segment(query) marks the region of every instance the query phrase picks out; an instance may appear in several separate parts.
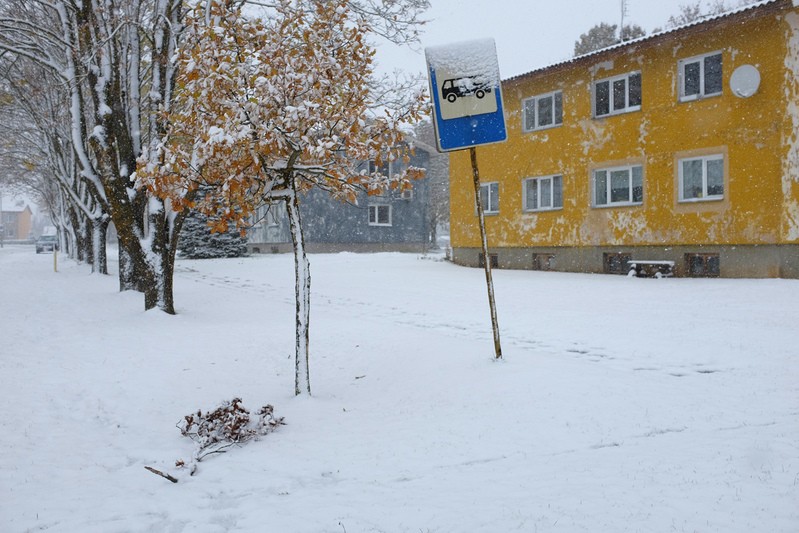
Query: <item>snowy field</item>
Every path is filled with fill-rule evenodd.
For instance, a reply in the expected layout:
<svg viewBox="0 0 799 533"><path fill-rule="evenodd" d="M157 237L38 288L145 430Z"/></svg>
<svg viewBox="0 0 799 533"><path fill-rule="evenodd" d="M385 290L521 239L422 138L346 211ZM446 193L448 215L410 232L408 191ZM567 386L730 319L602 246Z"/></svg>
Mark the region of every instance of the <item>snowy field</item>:
<svg viewBox="0 0 799 533"><path fill-rule="evenodd" d="M522 271L494 271L504 360L495 363L483 272L412 254L312 255L311 398L293 397L293 263L291 255L267 255L233 260L178 261L175 285L177 316L144 311L141 295L117 292L117 276L99 276L62 258L55 274L51 254L36 255L31 247L0 248L0 531L357 533L362 532L799 532L799 280L650 279ZM236 397L253 410L269 402L288 424L260 440L203 461L195 477L174 467L176 459L189 459L194 445L174 427L186 414ZM157 467L180 478L176 485L146 471L143 466Z"/></svg>

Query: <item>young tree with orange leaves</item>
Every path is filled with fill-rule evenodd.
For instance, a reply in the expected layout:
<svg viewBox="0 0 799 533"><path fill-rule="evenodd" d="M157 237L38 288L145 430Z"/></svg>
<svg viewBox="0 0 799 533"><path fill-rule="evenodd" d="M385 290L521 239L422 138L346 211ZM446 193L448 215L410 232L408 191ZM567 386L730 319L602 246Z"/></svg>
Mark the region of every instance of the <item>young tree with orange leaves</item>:
<svg viewBox="0 0 799 533"><path fill-rule="evenodd" d="M366 42L370 31L369 21L352 9L348 1L276 0L268 19L250 19L243 15L239 4L223 0L208 0L188 14L178 60L175 102L168 117L169 129L148 160L140 161L136 182L177 207L194 207L216 216L221 230L232 220L243 228L256 209L265 203L284 202L289 217L295 260L296 315L295 394L310 393L308 354L310 303L310 273L299 206L303 192L319 187L339 199L353 201L360 190L376 195L389 188L405 188L423 172L413 167L401 175L389 177L379 173L383 163L404 157L403 129L421 119L426 103L421 90L408 95L401 105L388 106L375 98L392 91L377 91L373 75L374 49ZM207 200L194 206L193 193L200 186L214 190ZM358 169L362 161L376 161L374 173Z"/></svg>

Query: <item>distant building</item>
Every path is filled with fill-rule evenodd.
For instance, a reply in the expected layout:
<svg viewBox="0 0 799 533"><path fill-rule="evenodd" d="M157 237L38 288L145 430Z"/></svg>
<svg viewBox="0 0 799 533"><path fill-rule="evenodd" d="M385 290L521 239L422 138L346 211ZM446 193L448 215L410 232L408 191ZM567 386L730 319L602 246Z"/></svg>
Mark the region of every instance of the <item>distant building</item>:
<svg viewBox="0 0 799 533"><path fill-rule="evenodd" d="M581 272L627 272L631 261L672 262L677 276L770 277L799 277L799 0L766 0L688 25L624 43L502 81L509 141L477 148L491 260L500 267ZM450 228L454 262L476 267L482 260L469 154L456 151L450 158Z"/></svg>
<svg viewBox="0 0 799 533"><path fill-rule="evenodd" d="M370 196L364 192L358 195L356 202L348 203L333 199L323 190L313 189L299 198L307 252L337 252L341 251L364 252L387 251L419 252L426 251L430 246L430 178L426 177L412 182L412 191L390 191L378 196ZM288 220L283 204L276 204L263 207L258 211L254 225L248 232L248 250L252 253L278 253L291 251L292 246ZM416 145L408 165L421 168L428 168L432 150L421 143ZM402 172L405 167L403 163L392 163L387 171L392 174Z"/></svg>
<svg viewBox="0 0 799 533"><path fill-rule="evenodd" d="M7 241L16 240L27 240L32 238L33 218L33 212L27 204L23 207L16 205L12 207L4 206L0 211L2 214L0 221L2 228L3 239Z"/></svg>

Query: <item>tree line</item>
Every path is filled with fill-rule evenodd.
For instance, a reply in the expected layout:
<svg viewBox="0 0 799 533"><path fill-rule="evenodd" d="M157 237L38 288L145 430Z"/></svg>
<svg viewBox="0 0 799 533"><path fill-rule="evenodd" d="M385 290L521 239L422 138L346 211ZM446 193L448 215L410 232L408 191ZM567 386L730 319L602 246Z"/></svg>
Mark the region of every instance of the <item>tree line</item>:
<svg viewBox="0 0 799 533"><path fill-rule="evenodd" d="M581 35L575 43L573 53L575 57L631 40L646 36L646 31L640 26L636 24L625 24L619 32L619 25L605 22L600 22ZM670 16L664 27L657 27L652 30L653 34L695 22L708 17L719 15L736 7L741 7L752 3L756 0L740 0L736 3L728 4L726 0L714 0L704 4L700 1L680 5L679 13Z"/></svg>

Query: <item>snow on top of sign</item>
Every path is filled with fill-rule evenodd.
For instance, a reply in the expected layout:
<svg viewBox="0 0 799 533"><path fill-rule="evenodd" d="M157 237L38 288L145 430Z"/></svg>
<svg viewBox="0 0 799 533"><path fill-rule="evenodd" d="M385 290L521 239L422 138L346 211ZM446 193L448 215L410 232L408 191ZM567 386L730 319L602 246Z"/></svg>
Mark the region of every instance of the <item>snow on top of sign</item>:
<svg viewBox="0 0 799 533"><path fill-rule="evenodd" d="M494 38L487 38L429 47L425 49L426 56L429 67L437 71L443 71L453 75L458 74L472 76L484 80L486 84L499 87L500 77Z"/></svg>

